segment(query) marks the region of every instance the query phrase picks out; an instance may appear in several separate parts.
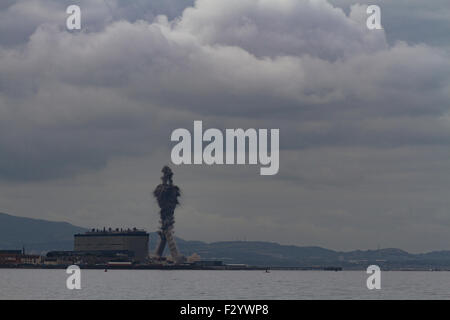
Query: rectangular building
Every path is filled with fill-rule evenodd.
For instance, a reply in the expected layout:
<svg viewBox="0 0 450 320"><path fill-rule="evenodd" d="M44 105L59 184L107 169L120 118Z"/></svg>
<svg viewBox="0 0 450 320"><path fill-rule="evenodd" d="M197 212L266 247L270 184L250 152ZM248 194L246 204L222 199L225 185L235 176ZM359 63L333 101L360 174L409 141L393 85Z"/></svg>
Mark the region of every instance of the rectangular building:
<svg viewBox="0 0 450 320"><path fill-rule="evenodd" d="M94 230L81 234L76 234L74 237L74 251L128 251L133 252L135 261L143 261L148 257L149 249L148 251L149 234L142 230L138 230L134 228L125 230L119 229L111 230L113 229Z"/></svg>

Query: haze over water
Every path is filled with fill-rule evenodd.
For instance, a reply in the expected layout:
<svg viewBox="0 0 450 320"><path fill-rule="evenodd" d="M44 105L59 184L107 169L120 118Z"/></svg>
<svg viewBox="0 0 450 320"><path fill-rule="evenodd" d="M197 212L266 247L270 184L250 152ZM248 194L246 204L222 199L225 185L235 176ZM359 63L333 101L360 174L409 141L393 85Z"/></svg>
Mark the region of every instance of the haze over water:
<svg viewBox="0 0 450 320"><path fill-rule="evenodd" d="M0 269L0 299L450 299L450 272L404 272L400 271L382 272L381 290L368 290L366 284L367 274L363 271L344 271L338 272L316 271L272 271L268 273L261 271L207 271L185 270L170 271L162 270L105 270L81 270L81 290L68 290L65 283L68 276L64 270L52 270Z"/></svg>

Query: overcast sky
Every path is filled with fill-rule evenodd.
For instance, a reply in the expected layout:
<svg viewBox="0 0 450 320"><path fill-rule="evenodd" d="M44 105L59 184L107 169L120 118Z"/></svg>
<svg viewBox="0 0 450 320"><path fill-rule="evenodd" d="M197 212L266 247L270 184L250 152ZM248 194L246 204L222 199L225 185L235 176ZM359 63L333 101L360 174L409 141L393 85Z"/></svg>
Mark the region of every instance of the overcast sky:
<svg viewBox="0 0 450 320"><path fill-rule="evenodd" d="M193 120L202 120L204 128L280 128L280 172L274 176L259 176L259 166L173 166L175 183L182 189L181 205L176 211L175 234L188 240L218 241L227 240L260 240L305 246L314 245L341 250L396 247L415 252L450 249L450 4L447 0L352 1L348 0L88 0L8 0L0 2L0 211L20 216L70 222L84 227L140 227L154 232L158 227L158 206L150 194L158 183L162 166L170 163L170 133L177 128L193 129ZM82 11L82 31L66 31L66 6L78 4ZM381 6L383 30L367 30L367 3Z"/></svg>

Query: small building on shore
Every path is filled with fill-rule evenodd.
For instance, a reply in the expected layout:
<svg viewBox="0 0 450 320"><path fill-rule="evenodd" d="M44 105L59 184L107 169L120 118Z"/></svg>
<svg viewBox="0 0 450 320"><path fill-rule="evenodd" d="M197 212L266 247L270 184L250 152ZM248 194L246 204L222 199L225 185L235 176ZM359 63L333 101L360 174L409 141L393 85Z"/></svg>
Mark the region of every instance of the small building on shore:
<svg viewBox="0 0 450 320"><path fill-rule="evenodd" d="M39 255L25 254L25 250L0 250L0 265L29 265L33 264L33 265L42 263L42 257Z"/></svg>

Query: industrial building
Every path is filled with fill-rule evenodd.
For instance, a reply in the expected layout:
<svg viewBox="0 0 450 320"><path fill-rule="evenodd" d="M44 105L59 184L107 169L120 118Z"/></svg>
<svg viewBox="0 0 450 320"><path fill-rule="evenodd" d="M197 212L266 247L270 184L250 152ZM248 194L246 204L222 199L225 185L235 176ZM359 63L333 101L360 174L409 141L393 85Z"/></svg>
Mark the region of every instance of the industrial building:
<svg viewBox="0 0 450 320"><path fill-rule="evenodd" d="M131 229L102 229L104 230L92 229L91 231L81 234L74 234L74 252L105 252L110 251L121 252L131 252L133 256L133 261L142 262L148 258L149 248L149 234L143 230L139 230L135 228Z"/></svg>

